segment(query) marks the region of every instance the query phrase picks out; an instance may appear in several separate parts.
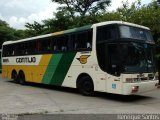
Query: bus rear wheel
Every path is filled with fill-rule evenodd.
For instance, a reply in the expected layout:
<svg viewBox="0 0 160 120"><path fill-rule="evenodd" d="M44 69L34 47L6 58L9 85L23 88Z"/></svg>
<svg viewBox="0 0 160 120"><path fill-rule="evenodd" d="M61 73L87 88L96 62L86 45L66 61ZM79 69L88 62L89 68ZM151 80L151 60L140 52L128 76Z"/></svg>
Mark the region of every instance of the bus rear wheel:
<svg viewBox="0 0 160 120"><path fill-rule="evenodd" d="M25 85L26 84L25 77L24 73L22 72L20 72L18 76L19 82L21 85Z"/></svg>
<svg viewBox="0 0 160 120"><path fill-rule="evenodd" d="M82 77L78 82L78 88L81 94L86 96L90 96L94 94L94 86L92 80L89 76L85 76L87 77Z"/></svg>
<svg viewBox="0 0 160 120"><path fill-rule="evenodd" d="M12 73L12 78L15 83L18 83L18 78L17 73L18 72L14 71Z"/></svg>

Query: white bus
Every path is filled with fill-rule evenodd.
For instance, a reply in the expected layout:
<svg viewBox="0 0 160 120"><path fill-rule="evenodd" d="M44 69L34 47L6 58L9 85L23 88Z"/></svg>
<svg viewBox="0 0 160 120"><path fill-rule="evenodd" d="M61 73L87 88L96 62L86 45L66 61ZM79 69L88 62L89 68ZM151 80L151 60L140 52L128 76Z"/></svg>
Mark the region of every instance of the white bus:
<svg viewBox="0 0 160 120"><path fill-rule="evenodd" d="M22 84L26 82L31 82L76 88L84 95L91 95L95 91L119 94L126 95L136 94L156 89L158 85L158 75L155 68L154 49L155 44L150 32L150 29L146 27L130 23L119 21L107 21L109 22L104 22L73 29L68 30L49 34L25 39L13 41L4 42L2 48L2 74L3 78L7 78L12 79L16 82Z"/></svg>

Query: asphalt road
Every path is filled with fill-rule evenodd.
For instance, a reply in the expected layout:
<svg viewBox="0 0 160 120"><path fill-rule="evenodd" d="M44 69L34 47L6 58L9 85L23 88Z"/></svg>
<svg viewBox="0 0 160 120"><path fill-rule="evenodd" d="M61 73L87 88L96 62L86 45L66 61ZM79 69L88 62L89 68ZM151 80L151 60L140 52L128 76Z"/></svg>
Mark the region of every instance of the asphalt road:
<svg viewBox="0 0 160 120"><path fill-rule="evenodd" d="M86 113L93 114L115 114L142 113L140 114L146 113L155 114L160 113L160 88L154 91L149 92L139 95L127 96L115 95L104 93L96 93L95 96L91 97L83 96L75 89L50 86L35 84L28 84L24 86L15 83L10 81L11 80L5 80L1 78L0 79L0 114L19 114L23 115L34 114L68 114L88 114Z"/></svg>

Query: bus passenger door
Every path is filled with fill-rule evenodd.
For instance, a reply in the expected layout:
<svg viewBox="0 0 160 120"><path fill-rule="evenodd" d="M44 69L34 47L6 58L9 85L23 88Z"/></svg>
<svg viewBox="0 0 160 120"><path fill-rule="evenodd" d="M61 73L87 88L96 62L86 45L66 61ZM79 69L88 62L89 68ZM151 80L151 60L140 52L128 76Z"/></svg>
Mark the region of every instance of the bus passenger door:
<svg viewBox="0 0 160 120"><path fill-rule="evenodd" d="M119 93L121 92L121 88L120 73L120 59L119 52L120 48L119 48L117 43L109 43L107 46L107 58L105 59L109 59L107 61L106 69L108 74L107 75L107 80L106 80L107 82L106 83L107 91L111 93Z"/></svg>

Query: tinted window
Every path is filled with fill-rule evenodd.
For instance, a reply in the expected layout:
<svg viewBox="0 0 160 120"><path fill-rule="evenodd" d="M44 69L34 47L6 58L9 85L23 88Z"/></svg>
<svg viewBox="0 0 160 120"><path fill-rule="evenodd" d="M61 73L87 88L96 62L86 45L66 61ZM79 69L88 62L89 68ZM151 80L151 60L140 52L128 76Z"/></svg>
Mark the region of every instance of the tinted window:
<svg viewBox="0 0 160 120"><path fill-rule="evenodd" d="M61 36L57 38L57 51L67 51L68 47L67 44L68 40L68 36L67 35L65 36Z"/></svg>
<svg viewBox="0 0 160 120"><path fill-rule="evenodd" d="M117 25L109 25L105 26L99 27L97 29L97 40L98 42L102 42L110 40L114 40L118 38L118 32L116 26Z"/></svg>
<svg viewBox="0 0 160 120"><path fill-rule="evenodd" d="M54 38L52 38L51 43L51 51L54 52L57 50L57 40Z"/></svg>
<svg viewBox="0 0 160 120"><path fill-rule="evenodd" d="M48 39L37 40L37 45L36 45L38 53L44 53L52 51L51 50L51 41L48 37Z"/></svg>
<svg viewBox="0 0 160 120"><path fill-rule="evenodd" d="M78 50L84 50L85 48L85 50L93 48L92 47L92 31L85 31L87 32L78 33L75 39L75 49Z"/></svg>
<svg viewBox="0 0 160 120"><path fill-rule="evenodd" d="M151 34L149 30L144 30L146 29L139 28L128 26L120 26L120 32L121 38L129 38L136 39L140 40L153 41L152 35Z"/></svg>
<svg viewBox="0 0 160 120"><path fill-rule="evenodd" d="M26 45L25 54L35 54L37 52L36 41L32 41L25 43Z"/></svg>
<svg viewBox="0 0 160 120"><path fill-rule="evenodd" d="M75 44L76 38L76 34L71 34L70 36L69 34L69 39L67 44L68 48L68 51L72 51L75 50Z"/></svg>
<svg viewBox="0 0 160 120"><path fill-rule="evenodd" d="M78 51L91 50L92 46L92 30L88 30L90 31L81 32L77 32L69 34L62 35L49 37L50 38L43 38L31 41L27 41L14 44L8 45L4 45L3 48L3 56L14 56L38 54L47 54L61 52L74 51Z"/></svg>
<svg viewBox="0 0 160 120"><path fill-rule="evenodd" d="M3 57L5 57L9 55L9 50L7 45L4 45L3 48L3 54L2 52Z"/></svg>
<svg viewBox="0 0 160 120"><path fill-rule="evenodd" d="M16 55L24 55L25 53L26 46L25 43L21 43L16 45L17 46Z"/></svg>

